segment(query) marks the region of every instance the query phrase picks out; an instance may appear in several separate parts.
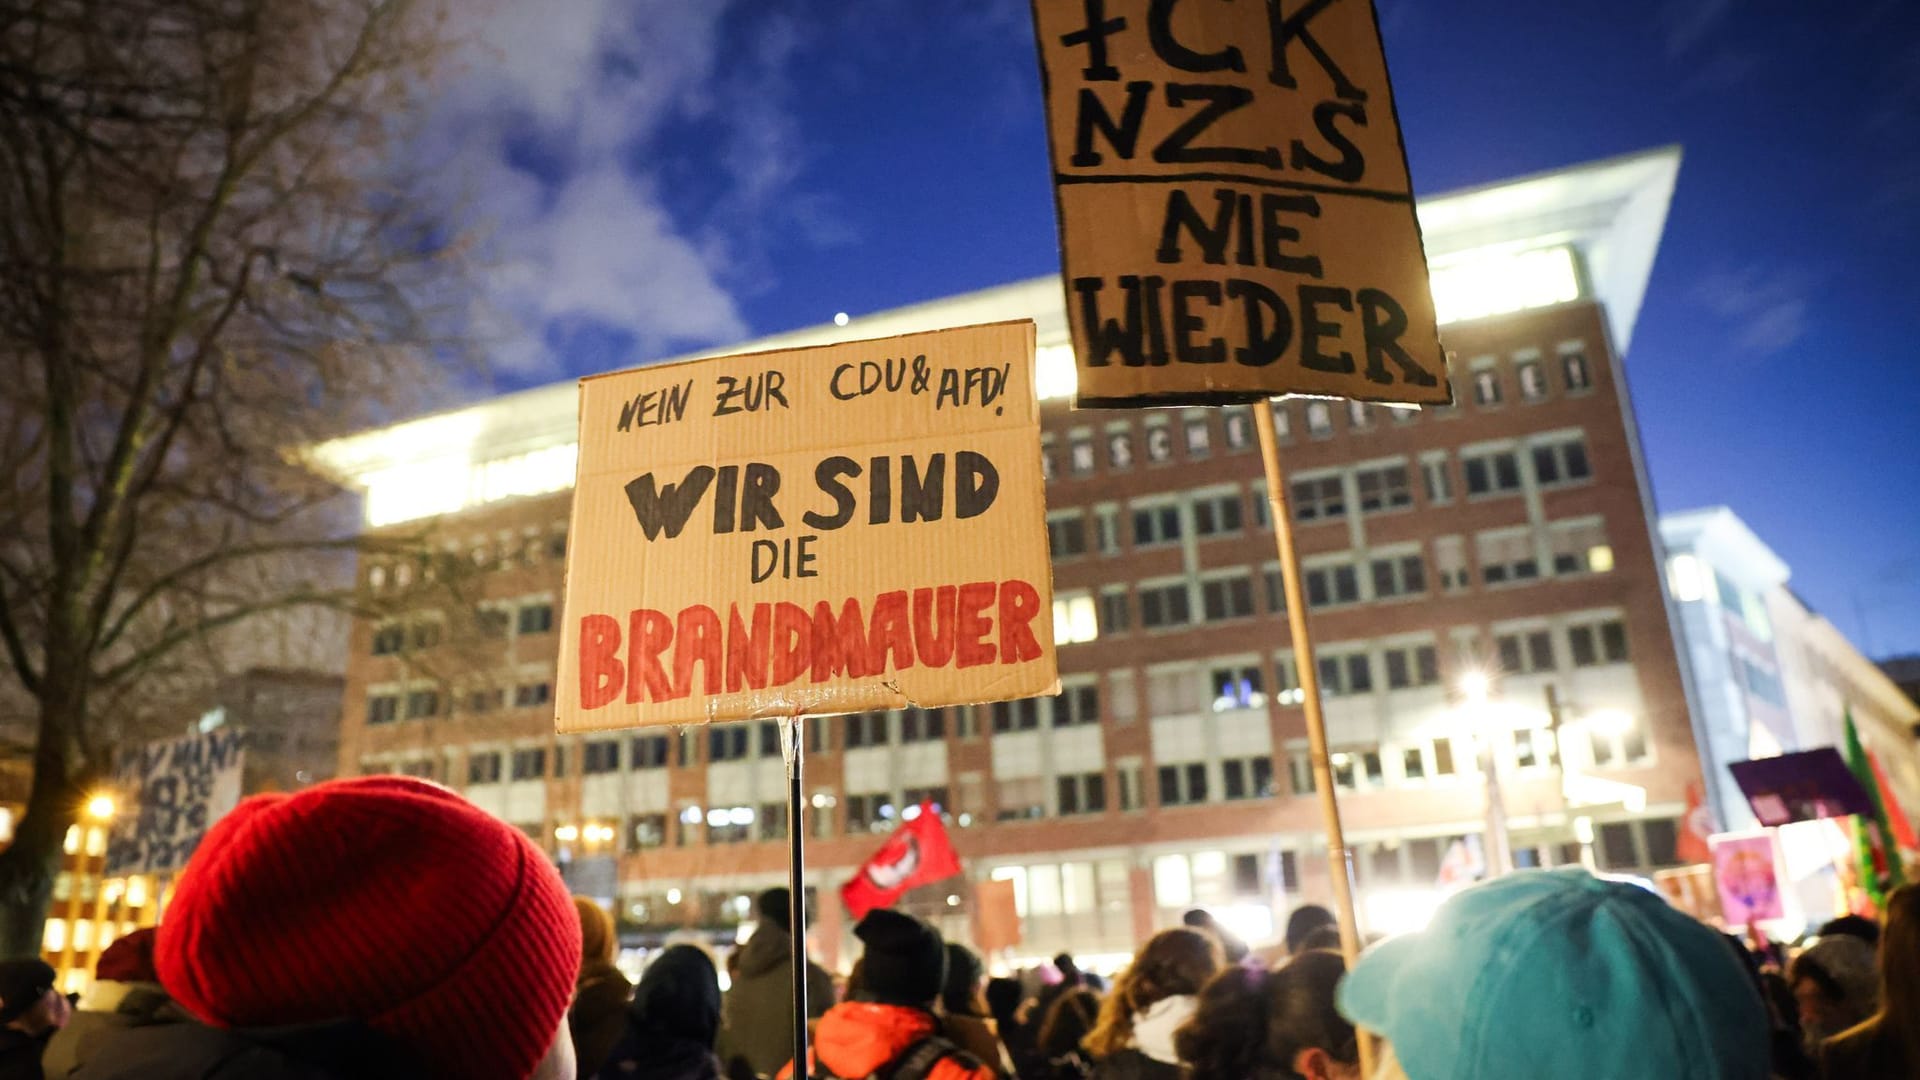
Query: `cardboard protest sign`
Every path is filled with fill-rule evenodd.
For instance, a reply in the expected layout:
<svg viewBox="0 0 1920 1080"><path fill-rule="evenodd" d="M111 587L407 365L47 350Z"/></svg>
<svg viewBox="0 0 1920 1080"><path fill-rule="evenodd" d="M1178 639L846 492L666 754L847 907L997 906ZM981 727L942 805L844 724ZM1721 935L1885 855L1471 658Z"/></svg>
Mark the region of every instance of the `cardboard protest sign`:
<svg viewBox="0 0 1920 1080"><path fill-rule="evenodd" d="M1451 401L1408 173L1371 0L1032 0L1041 56L1071 329L1079 364L1079 407L1234 403L1294 392L1409 405Z"/></svg>
<svg viewBox="0 0 1920 1080"><path fill-rule="evenodd" d="M161 741L119 752L112 781L120 809L109 830L105 874L109 876L175 872L184 867L208 828L235 807L241 795L244 760L244 735L235 729L223 728L208 733Z"/></svg>
<svg viewBox="0 0 1920 1080"><path fill-rule="evenodd" d="M556 706L557 730L570 731L1004 700L1057 690L1034 366L1034 324L1014 322L651 367L585 379L581 382L579 463L572 512Z"/></svg>
<svg viewBox="0 0 1920 1080"><path fill-rule="evenodd" d="M1718 834L1710 839L1713 872L1724 916L1729 925L1747 925L1757 920L1780 919L1785 913L1779 877L1777 850L1772 829L1751 832Z"/></svg>

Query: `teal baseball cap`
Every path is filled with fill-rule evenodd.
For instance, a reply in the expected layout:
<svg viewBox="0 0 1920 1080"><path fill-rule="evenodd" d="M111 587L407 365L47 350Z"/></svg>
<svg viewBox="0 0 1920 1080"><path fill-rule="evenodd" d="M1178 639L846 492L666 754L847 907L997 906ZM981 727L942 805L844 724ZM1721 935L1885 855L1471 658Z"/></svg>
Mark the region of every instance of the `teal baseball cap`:
<svg viewBox="0 0 1920 1080"><path fill-rule="evenodd" d="M1769 1025L1758 992L1721 935L1639 886L1596 878L1578 867L1511 874L1462 891L1443 902L1427 930L1388 940L1365 953L1338 988L1338 1007L1351 1021L1389 1039L1409 1080L1615 1080L1644 1077L1665 1080L1766 1080L1769 1074Z"/></svg>

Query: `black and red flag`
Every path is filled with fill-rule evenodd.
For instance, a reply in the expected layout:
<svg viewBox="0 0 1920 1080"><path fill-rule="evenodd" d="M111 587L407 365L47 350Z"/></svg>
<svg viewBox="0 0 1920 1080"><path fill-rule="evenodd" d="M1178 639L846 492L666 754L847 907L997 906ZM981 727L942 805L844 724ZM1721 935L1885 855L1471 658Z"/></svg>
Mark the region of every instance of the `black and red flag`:
<svg viewBox="0 0 1920 1080"><path fill-rule="evenodd" d="M905 818L881 847L841 889L841 895L854 919L858 920L870 910L891 905L912 888L946 879L960 873L962 868L936 808L932 802L921 802L917 814Z"/></svg>

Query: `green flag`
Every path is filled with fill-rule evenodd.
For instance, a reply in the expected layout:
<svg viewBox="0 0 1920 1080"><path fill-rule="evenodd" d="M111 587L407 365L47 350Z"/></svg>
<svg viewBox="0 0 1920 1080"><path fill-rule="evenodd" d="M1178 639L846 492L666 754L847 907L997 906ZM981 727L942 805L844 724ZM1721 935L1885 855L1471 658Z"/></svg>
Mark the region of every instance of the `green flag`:
<svg viewBox="0 0 1920 1080"><path fill-rule="evenodd" d="M1891 832L1877 779L1859 738L1849 705L1844 713L1845 757L1850 770L1865 790L1872 807L1872 816L1856 815L1854 819L1855 850L1861 884L1868 897L1877 908L1883 908L1887 894L1904 882L1899 856L1892 849Z"/></svg>

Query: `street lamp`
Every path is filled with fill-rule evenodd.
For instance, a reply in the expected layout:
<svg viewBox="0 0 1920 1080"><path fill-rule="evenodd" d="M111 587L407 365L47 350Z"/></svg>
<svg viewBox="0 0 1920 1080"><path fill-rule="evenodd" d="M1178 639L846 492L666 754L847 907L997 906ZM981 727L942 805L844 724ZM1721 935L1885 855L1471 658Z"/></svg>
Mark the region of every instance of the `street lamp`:
<svg viewBox="0 0 1920 1080"><path fill-rule="evenodd" d="M1486 790L1486 817L1485 844L1489 877L1500 876L1514 870L1511 842L1504 799L1499 781L1494 741L1489 727L1488 704L1492 679L1486 672L1471 668L1460 676L1458 684L1469 714L1470 726L1477 741L1478 756Z"/></svg>
<svg viewBox="0 0 1920 1080"><path fill-rule="evenodd" d="M86 806L86 810L89 817L97 821L107 821L113 817L116 809L114 800L110 795L103 793L92 795Z"/></svg>

